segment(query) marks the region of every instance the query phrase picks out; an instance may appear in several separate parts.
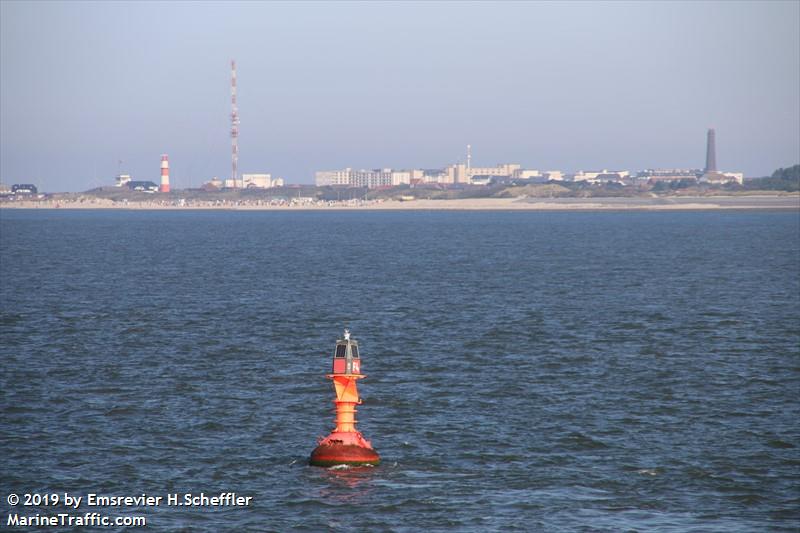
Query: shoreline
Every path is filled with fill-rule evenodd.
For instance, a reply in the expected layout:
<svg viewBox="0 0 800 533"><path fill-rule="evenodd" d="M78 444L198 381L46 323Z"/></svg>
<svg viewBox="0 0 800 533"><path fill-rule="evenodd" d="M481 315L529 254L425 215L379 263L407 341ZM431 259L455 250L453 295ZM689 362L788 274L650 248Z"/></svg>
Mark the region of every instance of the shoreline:
<svg viewBox="0 0 800 533"><path fill-rule="evenodd" d="M284 205L252 204L195 205L190 203L183 205L163 201L131 202L124 204L105 199L86 199L82 201L68 202L59 200L0 202L0 209L72 209L182 211L201 210L272 211L327 211L384 210L399 211L442 210L475 211L663 211L686 210L750 210L759 209L782 210L800 210L800 194L790 194L776 196L759 195L745 196L645 197L563 198L491 198L397 201L392 200L334 204L324 203L309 203Z"/></svg>

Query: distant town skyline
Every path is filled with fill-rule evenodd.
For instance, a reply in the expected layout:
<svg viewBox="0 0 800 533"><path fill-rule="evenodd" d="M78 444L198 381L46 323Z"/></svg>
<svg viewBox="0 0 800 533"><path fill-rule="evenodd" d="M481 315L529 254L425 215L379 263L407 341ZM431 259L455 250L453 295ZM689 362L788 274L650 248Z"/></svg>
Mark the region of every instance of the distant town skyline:
<svg viewBox="0 0 800 533"><path fill-rule="evenodd" d="M716 129L716 165L722 169L759 177L800 161L800 2L415 3L8 2L0 2L0 182L33 183L47 191L77 191L114 183L114 176L124 171L137 180L159 180L161 154L169 154L171 187L197 187L215 176L226 180L231 173L230 60L235 58L238 70L239 172L282 177L288 183L314 183L316 171L341 168L443 168L466 160L466 144L472 145L472 165L485 168L508 162L527 168L573 172L592 169L702 168L706 162L706 131Z"/></svg>

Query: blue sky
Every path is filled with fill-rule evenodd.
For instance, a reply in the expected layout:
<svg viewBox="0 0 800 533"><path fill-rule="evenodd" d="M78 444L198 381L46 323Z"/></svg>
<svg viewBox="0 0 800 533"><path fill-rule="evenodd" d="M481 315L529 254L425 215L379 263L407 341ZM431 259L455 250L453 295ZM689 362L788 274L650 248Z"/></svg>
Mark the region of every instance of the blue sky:
<svg viewBox="0 0 800 533"><path fill-rule="evenodd" d="M0 179L3 183L34 182L47 191L83 190L112 182L120 165L137 179L158 179L160 153L169 153L173 187L197 186L213 176L230 176L229 60L238 61L241 172L269 172L294 183L312 183L314 170L348 167L438 168L464 159L465 144L472 143L474 165L514 162L527 168L573 170L598 168L703 167L706 128L716 127L718 167L759 177L800 160L800 2L411 3L19 2L0 2Z"/></svg>

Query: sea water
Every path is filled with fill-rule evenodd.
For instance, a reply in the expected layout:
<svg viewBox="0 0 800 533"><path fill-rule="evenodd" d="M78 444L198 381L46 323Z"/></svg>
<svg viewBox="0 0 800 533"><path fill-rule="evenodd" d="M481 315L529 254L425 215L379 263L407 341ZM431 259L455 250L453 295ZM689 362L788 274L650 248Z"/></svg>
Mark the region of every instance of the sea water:
<svg viewBox="0 0 800 533"><path fill-rule="evenodd" d="M800 522L800 223L797 211L615 212L261 212L4 210L0 212L0 511L4 527L8 512L52 515L65 507L8 505L7 494L48 493L118 496L236 493L253 499L244 507L170 506L98 508L105 514L144 515L150 531L722 531L796 531ZM318 438L333 429L333 389L326 378L335 341L346 326L360 344L366 378L360 384L359 427L384 460L376 469L323 469L306 465Z"/></svg>

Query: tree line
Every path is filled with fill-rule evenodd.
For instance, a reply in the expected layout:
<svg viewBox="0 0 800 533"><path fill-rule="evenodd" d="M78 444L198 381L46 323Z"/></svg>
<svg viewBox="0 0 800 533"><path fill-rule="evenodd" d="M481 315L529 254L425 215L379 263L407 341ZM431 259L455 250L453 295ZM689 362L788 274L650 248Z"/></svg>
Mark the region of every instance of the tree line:
<svg viewBox="0 0 800 533"><path fill-rule="evenodd" d="M800 191L800 163L790 167L784 168L779 168L773 172L771 176L758 179L749 180L745 181L744 188L748 190L777 190L793 192Z"/></svg>

